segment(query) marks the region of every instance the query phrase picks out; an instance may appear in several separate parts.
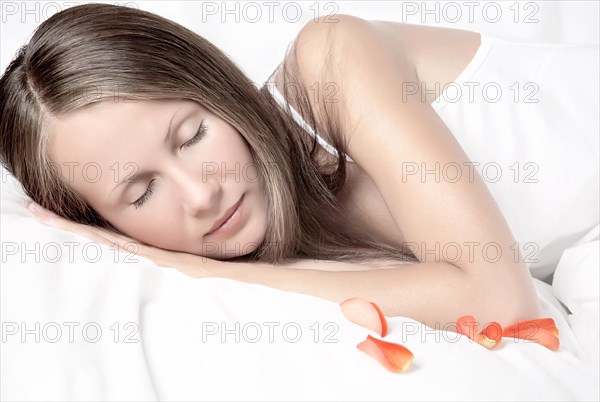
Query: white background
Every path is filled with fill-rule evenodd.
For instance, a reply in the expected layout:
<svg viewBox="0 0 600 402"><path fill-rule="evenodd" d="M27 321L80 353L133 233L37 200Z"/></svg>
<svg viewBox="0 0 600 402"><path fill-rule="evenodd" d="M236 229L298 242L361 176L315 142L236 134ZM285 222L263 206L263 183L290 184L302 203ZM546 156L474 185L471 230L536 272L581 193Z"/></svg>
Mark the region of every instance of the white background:
<svg viewBox="0 0 600 402"><path fill-rule="evenodd" d="M177 22L205 37L227 53L250 77L254 82L263 83L278 63L282 60L288 45L307 22L316 16L323 16L338 13L355 15L364 19L385 20L458 28L534 41L573 43L599 43L599 1L460 1L227 1L105 1L104 3L127 5L153 12ZM0 43L1 47L0 68L3 72L19 47L27 42L36 27L44 20L60 10L79 4L88 3L84 1L2 1L1 10Z"/></svg>

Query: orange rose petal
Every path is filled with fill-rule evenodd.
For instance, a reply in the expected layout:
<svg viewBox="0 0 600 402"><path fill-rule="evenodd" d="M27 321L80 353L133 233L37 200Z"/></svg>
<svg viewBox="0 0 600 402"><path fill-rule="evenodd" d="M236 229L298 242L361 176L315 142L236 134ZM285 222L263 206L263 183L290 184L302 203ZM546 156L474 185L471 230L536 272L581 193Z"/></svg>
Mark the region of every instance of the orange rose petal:
<svg viewBox="0 0 600 402"><path fill-rule="evenodd" d="M558 331L554 324L553 319L542 319L522 321L516 323L504 329L503 336L521 339L538 343L547 348L554 351L558 349L560 344L558 335Z"/></svg>
<svg viewBox="0 0 600 402"><path fill-rule="evenodd" d="M549 349L555 352L559 347L559 338L551 332L541 327L531 340L536 342Z"/></svg>
<svg viewBox="0 0 600 402"><path fill-rule="evenodd" d="M503 332L500 324L496 322L492 322L485 327L477 337L476 341L481 345L489 349L495 348L501 341Z"/></svg>
<svg viewBox="0 0 600 402"><path fill-rule="evenodd" d="M457 333L464 335L473 340L478 332L478 324L476 320L473 316L469 315L465 315L460 317L456 322L456 327Z"/></svg>
<svg viewBox="0 0 600 402"><path fill-rule="evenodd" d="M541 328L546 330L550 332L558 338L559 338L559 332L553 319L551 318L541 318L539 319L531 320L535 322L541 327L539 328Z"/></svg>
<svg viewBox="0 0 600 402"><path fill-rule="evenodd" d="M533 332L539 328L544 329L550 332L558 338L559 338L559 332L552 318L541 318L539 319L519 321L512 324L505 328L503 332L503 336L512 337L511 333L512 334L521 332L527 329Z"/></svg>
<svg viewBox="0 0 600 402"><path fill-rule="evenodd" d="M399 344L380 340L368 335L366 340L357 345L358 349L374 358L376 360L389 371L397 373L402 372L409 368L414 356L410 350Z"/></svg>
<svg viewBox="0 0 600 402"><path fill-rule="evenodd" d="M376 310L379 316L381 323L382 328L381 331L381 337L385 337L387 335L388 329L387 321L384 314L382 312L377 304L373 302L371 302L371 303Z"/></svg>
<svg viewBox="0 0 600 402"><path fill-rule="evenodd" d="M470 315L460 316L456 323L457 333L467 336L468 338L485 347L488 349L493 349L501 342L502 334L503 334L502 329L499 323L493 322L487 325L483 331L478 332L478 323L474 317Z"/></svg>
<svg viewBox="0 0 600 402"><path fill-rule="evenodd" d="M343 313L348 320L356 324L371 330L377 333L382 337L386 336L388 329L387 322L385 317L377 305L365 299L358 297L352 297L340 303L340 306Z"/></svg>

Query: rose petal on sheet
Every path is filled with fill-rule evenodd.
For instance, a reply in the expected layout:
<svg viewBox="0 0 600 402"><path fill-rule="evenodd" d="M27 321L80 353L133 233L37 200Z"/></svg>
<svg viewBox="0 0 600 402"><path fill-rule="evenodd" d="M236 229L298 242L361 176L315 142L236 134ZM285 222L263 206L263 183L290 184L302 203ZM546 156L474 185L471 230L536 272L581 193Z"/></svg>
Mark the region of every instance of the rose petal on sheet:
<svg viewBox="0 0 600 402"><path fill-rule="evenodd" d="M474 339L478 332L478 324L476 320L473 316L469 315L465 315L458 318L456 322L456 327L457 333L464 335L471 339Z"/></svg>
<svg viewBox="0 0 600 402"><path fill-rule="evenodd" d="M539 328L544 329L550 332L558 338L559 338L559 332L553 319L551 318L538 318L540 319L518 321L506 327L503 331L503 336L509 337L513 336L511 334L522 332L526 328L533 331Z"/></svg>
<svg viewBox="0 0 600 402"><path fill-rule="evenodd" d="M541 344L543 346L551 350L556 351L559 347L560 342L558 338L553 334L551 332L541 328L531 335L530 331L526 336L518 336L519 334L511 337L517 338Z"/></svg>
<svg viewBox="0 0 600 402"><path fill-rule="evenodd" d="M340 303L340 306L343 313L348 320L356 324L371 330L383 337L387 336L388 327L386 319L379 307L375 304L363 298L357 297L352 297Z"/></svg>
<svg viewBox="0 0 600 402"><path fill-rule="evenodd" d="M385 337L387 335L388 329L387 321L384 314L383 314L381 310L377 304L373 302L371 302L372 305L376 310L379 316L381 323L382 328L381 331L381 337Z"/></svg>
<svg viewBox="0 0 600 402"><path fill-rule="evenodd" d="M542 319L527 320L516 322L507 327L503 331L503 336L521 339L538 343L547 348L554 351L558 349L560 344L558 330L553 319L551 318L540 318Z"/></svg>
<svg viewBox="0 0 600 402"><path fill-rule="evenodd" d="M554 318L546 317L548 318L543 318L532 320L535 321L540 327L541 328L547 330L557 337L558 339L559 337L559 332L553 319Z"/></svg>
<svg viewBox="0 0 600 402"><path fill-rule="evenodd" d="M357 349L358 349L374 358L376 360L388 370L397 373L402 372L409 368L414 356L410 350L399 344L391 342L387 342L368 335L366 340L357 345Z"/></svg>
<svg viewBox="0 0 600 402"><path fill-rule="evenodd" d="M482 332L478 332L478 321L472 316L470 315L460 316L456 323L457 333L467 336L470 339L490 350L496 347L501 342L502 334L503 334L502 329L499 323L495 322L489 323Z"/></svg>
<svg viewBox="0 0 600 402"><path fill-rule="evenodd" d="M545 329L541 328L535 335L533 341L537 341L539 343L543 346L553 351L558 350L560 342L558 337L551 332Z"/></svg>
<svg viewBox="0 0 600 402"><path fill-rule="evenodd" d="M477 342L488 349L492 349L496 347L501 341L503 332L501 326L498 322L490 322L481 332L477 337Z"/></svg>

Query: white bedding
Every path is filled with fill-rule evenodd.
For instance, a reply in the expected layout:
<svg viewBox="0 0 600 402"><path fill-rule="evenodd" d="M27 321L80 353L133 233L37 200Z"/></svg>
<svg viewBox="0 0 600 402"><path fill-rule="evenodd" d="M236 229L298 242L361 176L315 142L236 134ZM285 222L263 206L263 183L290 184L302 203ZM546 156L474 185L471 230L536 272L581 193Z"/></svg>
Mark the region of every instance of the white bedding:
<svg viewBox="0 0 600 402"><path fill-rule="evenodd" d="M22 248L15 254L4 252L5 261L1 270L2 342L2 400L309 400L326 399L361 400L591 400L598 399L598 280L598 245L597 241L568 250L558 269L577 273L575 287L570 276L557 275L554 287L559 287L562 300L575 312L569 315L559 302L551 286L534 278L545 317L553 317L560 332L560 349L554 352L540 345L504 337L500 347L490 351L455 333L430 329L407 317L389 317L389 334L383 339L405 345L415 356L411 368L402 374L391 374L370 357L355 348L371 332L346 320L336 302L225 279L193 279L173 269L161 268L142 258L139 263L113 262L113 251L102 245L98 261L93 247L73 264L66 253L55 262L34 262L34 254L26 255ZM88 239L46 227L27 213L13 204L3 204L2 238L33 249L37 242L41 251L50 239L59 244L72 243L75 257L81 254ZM46 245L46 260L54 260L53 250Z"/></svg>
<svg viewBox="0 0 600 402"><path fill-rule="evenodd" d="M348 321L335 302L226 279L193 279L173 269L160 268L148 260L128 261L106 248L79 236L43 225L25 209L26 199L12 178L2 169L1 225L2 265L0 272L0 312L2 331L0 370L0 400L599 400L599 254L598 227L564 250L550 284L534 278L544 317L553 317L560 332L560 349L553 352L538 344L504 338L499 348L490 351L452 332L433 331L406 317L387 318L391 330L385 340L399 342L410 349L415 357L409 371L399 374L389 373L373 359L355 348L371 332ZM213 19L204 24L190 10L201 6L196 2L152 3L136 2L142 8L155 11L203 33L234 57L257 82L264 80L280 60L287 45L307 17L294 24L259 24L265 31L252 24L222 24ZM547 41L598 43L598 4L594 2L535 2L540 5L539 24L488 23L480 21L446 25ZM16 44L24 43L36 21L17 24L5 14L2 21L2 72L16 49ZM338 4L339 11L373 19L396 19L392 4L385 2ZM587 213L575 210L557 212L570 214ZM221 322L228 331L222 340ZM548 192L548 199L562 195ZM281 35L267 34L280 29ZM245 32L237 38L232 32Z"/></svg>

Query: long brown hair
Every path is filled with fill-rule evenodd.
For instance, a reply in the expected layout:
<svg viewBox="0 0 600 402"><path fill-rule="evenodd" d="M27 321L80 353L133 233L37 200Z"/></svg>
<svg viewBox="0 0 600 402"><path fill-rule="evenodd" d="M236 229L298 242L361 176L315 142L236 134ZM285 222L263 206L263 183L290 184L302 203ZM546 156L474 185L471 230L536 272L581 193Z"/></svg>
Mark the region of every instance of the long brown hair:
<svg viewBox="0 0 600 402"><path fill-rule="evenodd" d="M339 120L333 117L335 111L327 110L322 118L315 119L304 85L294 85L298 90L296 106L311 127L330 141L340 155L335 169L320 165L313 159L317 140L310 145L302 128L287 111L279 106L266 87L259 88L220 50L206 39L178 24L154 14L133 8L102 4L87 4L73 7L53 15L39 26L29 42L21 48L0 79L0 155L4 166L16 177L29 197L42 206L69 220L120 232L93 209L63 181L59 171L47 155L48 134L45 125L49 116L57 116L93 103L123 96L138 100L185 99L196 101L233 126L247 142L251 150L268 203L269 216L265 240L255 251L229 261L261 261L277 264L302 258L352 261L377 265L397 264L403 261L418 261L410 251L373 240L366 232L364 238L349 235L338 228L343 216L341 206L336 196L343 187L346 179L346 143L341 140ZM294 50L284 64L284 80L299 79L297 62Z"/></svg>

